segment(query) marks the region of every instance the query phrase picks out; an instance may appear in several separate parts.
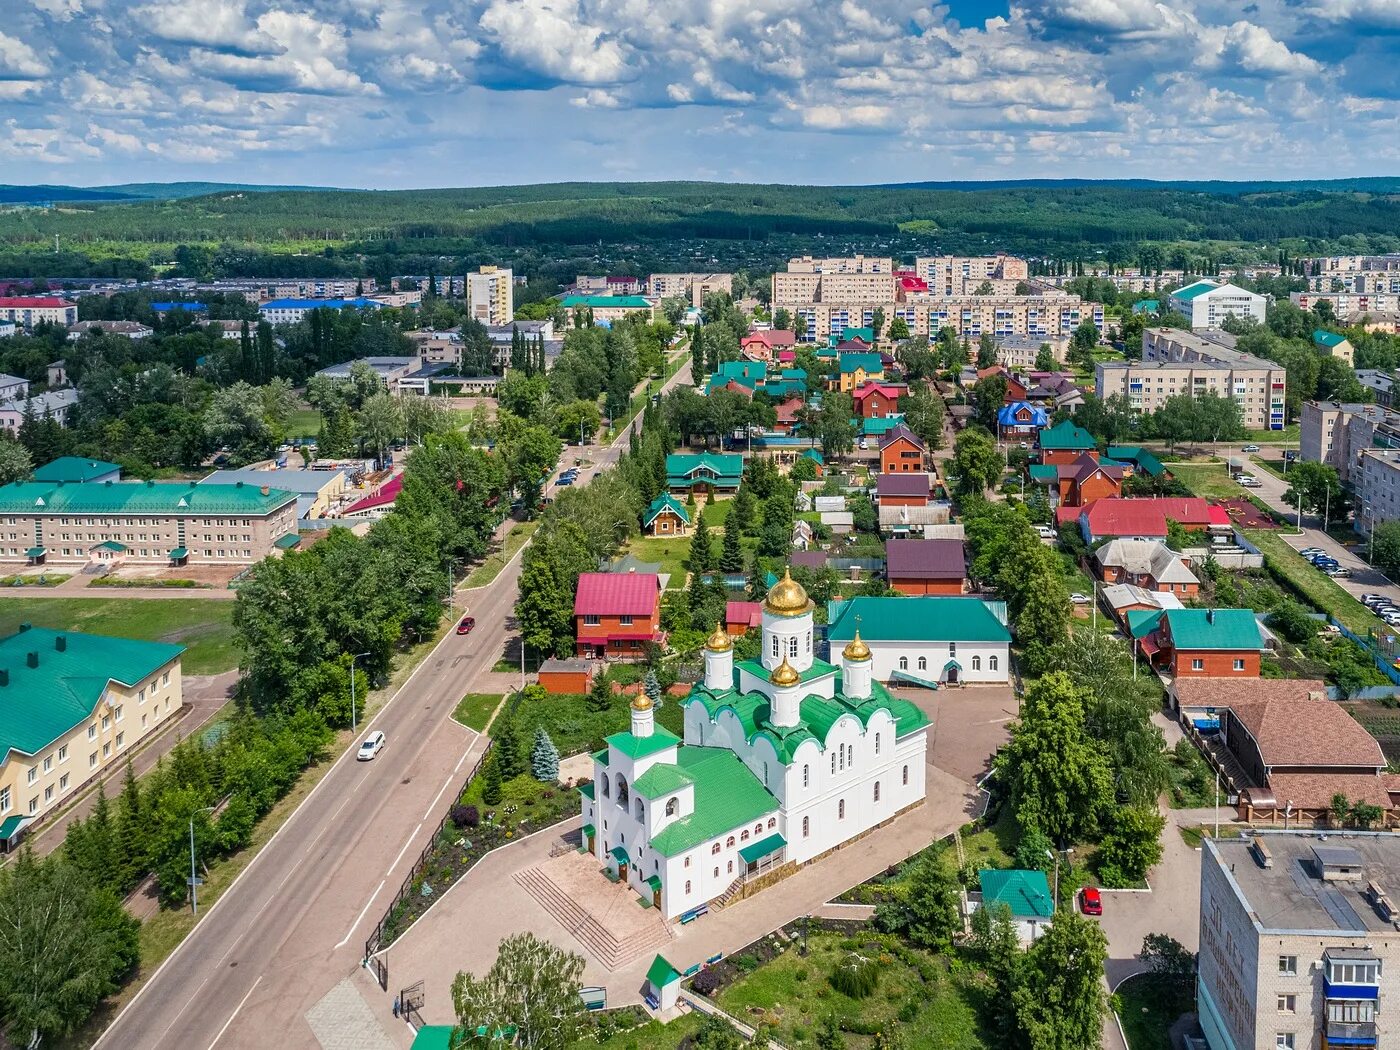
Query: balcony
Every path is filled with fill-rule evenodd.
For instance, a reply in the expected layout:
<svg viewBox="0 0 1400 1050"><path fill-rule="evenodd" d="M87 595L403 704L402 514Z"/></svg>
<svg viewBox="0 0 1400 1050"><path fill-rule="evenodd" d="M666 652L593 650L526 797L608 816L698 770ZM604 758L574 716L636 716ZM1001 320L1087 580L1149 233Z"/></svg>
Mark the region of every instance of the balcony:
<svg viewBox="0 0 1400 1050"><path fill-rule="evenodd" d="M1336 1047L1369 1046L1377 1046L1376 1022L1335 1022L1329 1021L1326 1026L1324 1037L1324 1048Z"/></svg>

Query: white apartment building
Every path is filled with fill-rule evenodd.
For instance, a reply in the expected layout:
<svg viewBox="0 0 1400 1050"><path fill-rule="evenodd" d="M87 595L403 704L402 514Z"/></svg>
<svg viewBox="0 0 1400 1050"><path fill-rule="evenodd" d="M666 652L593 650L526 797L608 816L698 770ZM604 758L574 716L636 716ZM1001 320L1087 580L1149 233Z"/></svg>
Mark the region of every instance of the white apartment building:
<svg viewBox="0 0 1400 1050"><path fill-rule="evenodd" d="M483 324L489 326L508 324L514 317L513 298L513 274L511 269L482 265L476 273L466 275L466 298L471 317Z"/></svg>
<svg viewBox="0 0 1400 1050"><path fill-rule="evenodd" d="M1400 287L1393 292L1290 292L1290 299L1303 310L1313 309L1321 302L1329 303L1336 318L1343 321L1358 320L1365 315L1390 314L1400 312Z"/></svg>
<svg viewBox="0 0 1400 1050"><path fill-rule="evenodd" d="M650 274L647 284L648 295L655 298L684 298L696 309L701 309L706 296L719 293L733 295L733 275L729 273L678 273L660 274Z"/></svg>
<svg viewBox="0 0 1400 1050"><path fill-rule="evenodd" d="M1235 285L1208 279L1202 279L1172 293L1169 298L1169 308L1185 315L1190 321L1193 329L1220 329L1229 316L1240 318L1253 317L1260 325L1265 322L1267 297L1246 290Z"/></svg>
<svg viewBox="0 0 1400 1050"><path fill-rule="evenodd" d="M1400 519L1400 448L1365 448L1357 453L1351 475L1354 486L1354 529L1366 536L1377 523Z"/></svg>
<svg viewBox="0 0 1400 1050"><path fill-rule="evenodd" d="M18 326L28 329L41 322L51 322L67 326L77 324L77 305L53 296L14 296L0 298L0 320L13 322Z"/></svg>
<svg viewBox="0 0 1400 1050"><path fill-rule="evenodd" d="M987 257L960 257L956 256L920 257L915 260L915 273L927 284L930 294L952 296L972 294L983 281L991 281L995 294L1013 294L1016 283L1029 280L1029 268L1026 260L1003 254ZM1002 282L1011 284L1009 288L998 286Z"/></svg>
<svg viewBox="0 0 1400 1050"><path fill-rule="evenodd" d="M1302 405L1300 432L1300 456L1304 462L1315 462L1334 467L1342 481L1350 483L1359 466L1358 459L1362 451L1373 448L1400 448L1400 414L1378 404L1308 401Z"/></svg>
<svg viewBox="0 0 1400 1050"><path fill-rule="evenodd" d="M1318 1048L1389 1046L1400 1036L1400 1011L1386 1008L1391 995L1400 996L1400 939L1390 894L1400 883L1400 842L1393 834L1329 831L1324 834L1313 831L1264 831L1253 835L1202 840L1199 957L1196 998L1199 1021L1210 1050L1314 1050Z"/></svg>
<svg viewBox="0 0 1400 1050"><path fill-rule="evenodd" d="M906 296L903 301L857 300L790 304L787 308L806 322L805 341L825 339L828 334L850 327L871 327L876 309L882 310L886 327L897 316L905 321L912 335L936 337L941 328L952 328L960 337L975 341L984 333L996 337L1024 336L1061 346L1083 320L1091 320L1103 331L1104 312L1101 304L1083 302L1079 296L1061 293L1027 296L933 296L920 293Z"/></svg>
<svg viewBox="0 0 1400 1050"><path fill-rule="evenodd" d="M1321 257L1304 260L1309 290L1315 292L1347 292L1375 294L1379 293L1400 294L1400 253L1375 256L1349 256Z"/></svg>

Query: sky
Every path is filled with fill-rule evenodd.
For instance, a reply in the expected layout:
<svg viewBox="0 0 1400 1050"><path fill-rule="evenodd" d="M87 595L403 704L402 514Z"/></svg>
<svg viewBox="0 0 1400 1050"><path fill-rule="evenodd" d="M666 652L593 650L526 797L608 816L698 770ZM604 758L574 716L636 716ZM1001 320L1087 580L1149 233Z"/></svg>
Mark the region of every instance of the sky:
<svg viewBox="0 0 1400 1050"><path fill-rule="evenodd" d="M684 179L825 184L1028 178L1288 179L1400 174L1400 0L958 0L922 5L912 0L3 0L0 24L0 182L88 185L185 179L386 189L596 180Z"/></svg>

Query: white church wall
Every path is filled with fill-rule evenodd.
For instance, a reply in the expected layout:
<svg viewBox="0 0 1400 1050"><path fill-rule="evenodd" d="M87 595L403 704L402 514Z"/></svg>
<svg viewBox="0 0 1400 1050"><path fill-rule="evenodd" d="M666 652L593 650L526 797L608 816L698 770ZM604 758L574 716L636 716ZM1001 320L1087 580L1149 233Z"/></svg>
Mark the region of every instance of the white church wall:
<svg viewBox="0 0 1400 1050"><path fill-rule="evenodd" d="M1004 683L1009 681L1010 667L1008 643L966 642L893 642L865 639L871 651L874 677L881 681L890 681L895 670L901 669L915 675L933 680L941 680L944 667L951 658L961 666L960 681L978 683ZM907 660L907 667L900 668L900 658ZM956 648L950 655L950 645ZM920 667L921 658L925 665Z"/></svg>

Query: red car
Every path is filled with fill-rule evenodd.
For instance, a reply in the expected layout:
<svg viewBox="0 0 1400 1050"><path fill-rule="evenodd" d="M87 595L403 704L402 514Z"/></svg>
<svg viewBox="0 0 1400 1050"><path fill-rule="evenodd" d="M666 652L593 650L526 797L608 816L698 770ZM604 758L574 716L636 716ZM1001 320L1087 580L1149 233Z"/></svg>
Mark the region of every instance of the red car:
<svg viewBox="0 0 1400 1050"><path fill-rule="evenodd" d="M475 627L475 619L471 616L466 616L460 621L455 632L459 635L466 635Z"/></svg>
<svg viewBox="0 0 1400 1050"><path fill-rule="evenodd" d="M1080 893L1082 914L1093 916L1102 916L1103 910L1100 891L1093 887L1084 887Z"/></svg>

